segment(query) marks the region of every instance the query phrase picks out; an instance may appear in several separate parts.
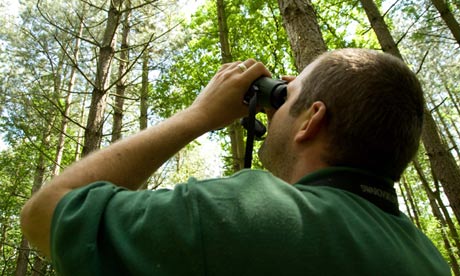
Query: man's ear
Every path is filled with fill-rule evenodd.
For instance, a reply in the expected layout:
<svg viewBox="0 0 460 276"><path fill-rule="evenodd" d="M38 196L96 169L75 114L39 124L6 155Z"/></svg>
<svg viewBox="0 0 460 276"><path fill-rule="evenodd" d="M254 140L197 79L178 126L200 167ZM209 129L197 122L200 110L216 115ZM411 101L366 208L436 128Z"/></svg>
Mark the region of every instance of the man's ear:
<svg viewBox="0 0 460 276"><path fill-rule="evenodd" d="M303 120L294 138L295 141L300 143L311 139L317 135L326 122L326 105L320 101L315 101L310 107L299 119Z"/></svg>

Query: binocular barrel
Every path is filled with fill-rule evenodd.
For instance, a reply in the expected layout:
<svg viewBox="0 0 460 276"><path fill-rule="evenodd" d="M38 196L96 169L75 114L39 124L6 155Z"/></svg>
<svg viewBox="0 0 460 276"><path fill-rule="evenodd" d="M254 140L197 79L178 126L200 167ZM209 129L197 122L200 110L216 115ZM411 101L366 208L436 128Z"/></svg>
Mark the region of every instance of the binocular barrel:
<svg viewBox="0 0 460 276"><path fill-rule="evenodd" d="M252 83L249 89L244 98L244 99L247 104L256 92L257 94L257 105L264 107L278 109L285 101L287 93L287 83L286 81L274 79L266 77L261 77Z"/></svg>

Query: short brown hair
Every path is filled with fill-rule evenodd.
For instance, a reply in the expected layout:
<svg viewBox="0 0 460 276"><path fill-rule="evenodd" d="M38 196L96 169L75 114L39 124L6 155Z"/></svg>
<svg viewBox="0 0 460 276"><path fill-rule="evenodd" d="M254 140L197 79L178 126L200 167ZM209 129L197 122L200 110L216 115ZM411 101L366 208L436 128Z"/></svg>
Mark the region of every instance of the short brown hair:
<svg viewBox="0 0 460 276"><path fill-rule="evenodd" d="M371 50L357 49L344 49L327 53L320 56L310 74L305 77L302 84L302 92L290 110L291 115L295 116L307 108L315 101L321 101L327 106L326 121L326 128L330 138L327 152L322 157L324 162L332 166L349 166L363 168L391 178L397 182L402 173L417 151L422 129L424 105L423 93L420 84L415 75L401 60L390 55Z"/></svg>

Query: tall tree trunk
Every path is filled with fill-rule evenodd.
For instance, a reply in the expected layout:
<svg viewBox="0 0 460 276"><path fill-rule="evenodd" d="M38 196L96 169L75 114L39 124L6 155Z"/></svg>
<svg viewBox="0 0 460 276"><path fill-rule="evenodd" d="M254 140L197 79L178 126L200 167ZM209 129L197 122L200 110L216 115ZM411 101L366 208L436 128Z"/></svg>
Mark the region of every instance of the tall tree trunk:
<svg viewBox="0 0 460 276"><path fill-rule="evenodd" d="M37 255L35 255L34 260L33 266L32 268L32 272L31 276L37 276L46 275L47 265L47 263L44 259Z"/></svg>
<svg viewBox="0 0 460 276"><path fill-rule="evenodd" d="M453 240L455 245L457 248L456 252L460 260L460 237L457 229L456 226L451 217L451 213L444 204L443 197L441 194L439 182L436 178L433 173L432 174L434 178L434 184L435 190L434 188L433 194L436 198L436 199L445 219L450 231L450 234Z"/></svg>
<svg viewBox="0 0 460 276"><path fill-rule="evenodd" d="M429 109L425 105L424 120L424 124L422 134L422 140L436 178L440 181L448 198L457 220L460 221L460 186L457 184L460 183L460 170L448 148L442 141L439 134L438 129ZM382 47L384 51L394 55L402 60L402 57L397 46L386 25L375 3L371 0L360 0L363 7Z"/></svg>
<svg viewBox="0 0 460 276"><path fill-rule="evenodd" d="M27 241L23 235L22 238L15 272L15 276L23 276L27 275L27 268L29 261L30 250L29 245ZM35 194L41 187L44 181L46 169L46 160L44 154L40 152L36 167L34 176L34 180L31 195ZM50 138L51 136L52 122L43 130L43 134L41 143L43 149L49 149Z"/></svg>
<svg viewBox="0 0 460 276"><path fill-rule="evenodd" d="M431 189L420 165L416 159L413 163L420 177L421 182L427 194L433 214L439 223L439 227L442 235L444 246L449 256L450 260L450 264L455 276L459 276L460 272L459 265L456 257L451 247L450 241L448 240L448 236L445 230L447 226L446 220L444 218L437 204L436 199L435 193ZM442 202L439 203L442 204Z"/></svg>
<svg viewBox="0 0 460 276"><path fill-rule="evenodd" d="M410 219L410 220L414 222L415 220L414 216L413 216L411 211L410 204L406 196L405 189L403 186L402 181L404 180L402 180L398 182L399 187L401 196L402 196L404 204L405 205L407 210L407 214Z"/></svg>
<svg viewBox="0 0 460 276"><path fill-rule="evenodd" d="M448 141L452 145L452 149L455 150L456 154L460 157L460 152L458 147L457 147L455 138L452 134L450 130L450 128L446 121L444 117L441 113L438 106L435 109L436 114L440 121L443 128L443 129L447 135ZM430 102L431 100L432 105L435 105L435 102L432 96L429 96ZM448 144L446 140L447 139L443 139L444 142Z"/></svg>
<svg viewBox="0 0 460 276"><path fill-rule="evenodd" d="M97 149L100 148L104 121L104 115L110 79L112 64L116 46L117 30L120 23L121 13L121 7L124 0L111 0L109 11L108 10L107 22L99 52L96 75L91 101L85 133L85 140L82 154L84 156Z"/></svg>
<svg viewBox="0 0 460 276"><path fill-rule="evenodd" d="M298 72L301 72L314 58L327 50L327 47L323 39L316 17L315 11L310 1L311 0L278 0L279 7L283 18L283 23L288 35L295 59L295 64Z"/></svg>
<svg viewBox="0 0 460 276"><path fill-rule="evenodd" d="M414 224L416 224L419 229L422 229L422 226L420 222L419 215L419 211L416 204L415 199L413 196L413 193L411 188L405 177L402 177L401 180L402 183L406 192L406 195L409 203L408 210L410 209L413 212Z"/></svg>
<svg viewBox="0 0 460 276"><path fill-rule="evenodd" d="M75 153L75 161L77 161L81 158L83 145L82 142L84 133L84 129L83 128L79 128L77 134L76 144ZM85 108L88 96L85 92L82 100L81 101L80 111L79 118L78 122L83 123L85 116Z"/></svg>
<svg viewBox="0 0 460 276"><path fill-rule="evenodd" d="M453 156L449 150L447 145L443 143L434 120L430 112L426 110L424 116L424 128L422 134L422 140L426 150L435 178L439 180L450 203L450 205L458 221L460 222L460 188L458 184L460 183L460 170Z"/></svg>
<svg viewBox="0 0 460 276"><path fill-rule="evenodd" d="M19 252L16 265L15 276L23 276L27 275L28 262L29 258L30 250L28 242L24 236L22 236L20 247L18 251Z"/></svg>
<svg viewBox="0 0 460 276"><path fill-rule="evenodd" d="M148 90L149 86L148 77L149 71L148 67L149 59L149 51L150 50L146 49L143 54L142 59L142 73L140 97L140 116L139 120L140 130L146 129L148 124Z"/></svg>
<svg viewBox="0 0 460 276"><path fill-rule="evenodd" d="M453 128L457 136L457 138L460 138L460 131L458 127L457 128L458 121L455 120L455 118L450 117L449 121L451 128ZM458 146L456 143L456 147L458 148ZM458 156L459 157L460 159L460 156Z"/></svg>
<svg viewBox="0 0 460 276"><path fill-rule="evenodd" d="M424 188L427 194L434 217L436 218L439 224L439 229L442 235L443 240L445 248L448 253L450 260L450 264L455 276L460 276L460 270L457 258L454 253L451 247L450 241L448 239L448 235L445 230L448 226L446 221L438 205L438 203L435 193L431 190L430 186L421 166L415 157L413 164L418 174ZM441 204L443 202L439 202Z"/></svg>
<svg viewBox="0 0 460 276"><path fill-rule="evenodd" d="M126 88L127 74L127 70L129 62L129 39L130 27L131 5L131 0L126 0L126 8L125 17L123 21L123 25L121 43L121 48L119 62L118 79L116 87L116 91L114 111L113 121L112 136L112 143L121 138L123 118L124 106L124 101Z"/></svg>
<svg viewBox="0 0 460 276"><path fill-rule="evenodd" d="M445 0L430 0L439 12L442 18L453 35L458 44L460 45L460 26L458 22L455 18L448 6Z"/></svg>
<svg viewBox="0 0 460 276"><path fill-rule="evenodd" d="M139 124L140 130L146 129L148 125L148 103L149 83L148 79L149 69L148 65L149 61L150 52L147 46L142 56L142 74L141 79L140 102L140 111ZM146 180L139 189L148 189L148 180Z"/></svg>
<svg viewBox="0 0 460 276"><path fill-rule="evenodd" d="M58 139L58 143L55 157L55 161L52 176L59 175L61 166L65 145L65 138L67 134L67 130L69 121L70 109L72 101L73 90L75 85L77 69L79 59L79 55L81 42L81 38L83 33L84 23L84 18L85 10L83 10L83 15L81 19L78 31L78 35L75 39L75 47L73 53L73 65L71 70L67 87L67 94L65 99L64 108L60 129L60 134Z"/></svg>
<svg viewBox="0 0 460 276"><path fill-rule="evenodd" d="M243 130L240 124L236 121L228 127L228 131L231 141L232 157L233 171L236 172L244 168L244 152L245 154L244 145ZM228 34L227 18L225 12L225 6L223 0L217 0L216 4L217 4L218 21L219 31L219 35L221 48L222 64L228 63L232 61L232 56L229 43Z"/></svg>
<svg viewBox="0 0 460 276"><path fill-rule="evenodd" d="M217 0L216 4L217 4L218 23L219 29L219 37L221 48L221 52L222 64L232 62L232 57L228 36L229 31L228 29L226 12L225 11L225 5L224 0Z"/></svg>

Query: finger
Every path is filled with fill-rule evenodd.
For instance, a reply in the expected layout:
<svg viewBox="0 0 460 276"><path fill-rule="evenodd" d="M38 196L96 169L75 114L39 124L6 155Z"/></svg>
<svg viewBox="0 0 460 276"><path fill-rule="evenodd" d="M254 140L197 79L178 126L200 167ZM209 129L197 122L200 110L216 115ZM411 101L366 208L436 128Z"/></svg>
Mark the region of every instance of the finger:
<svg viewBox="0 0 460 276"><path fill-rule="evenodd" d="M219 72L223 71L231 67L233 63L226 63L222 65L221 66L218 71Z"/></svg>
<svg viewBox="0 0 460 276"><path fill-rule="evenodd" d="M262 76L271 77L271 74L262 62L256 62L251 66L247 68L249 69L244 72L246 78L250 80L254 80Z"/></svg>
<svg viewBox="0 0 460 276"><path fill-rule="evenodd" d="M292 76L291 75L287 76L282 76L282 78L280 79L287 81L288 83L292 81L296 78L296 76Z"/></svg>
<svg viewBox="0 0 460 276"><path fill-rule="evenodd" d="M247 68L251 67L252 66L258 62L255 60L256 59L250 58L248 59L243 62Z"/></svg>
<svg viewBox="0 0 460 276"><path fill-rule="evenodd" d="M239 68L242 73L243 73L248 69L244 63L239 63L237 67Z"/></svg>
<svg viewBox="0 0 460 276"><path fill-rule="evenodd" d="M237 61L231 64L228 68L229 70L233 69L238 68L238 70L242 73L243 73L250 67L256 63L258 62L254 59L250 58L245 61L241 62L242 61Z"/></svg>

